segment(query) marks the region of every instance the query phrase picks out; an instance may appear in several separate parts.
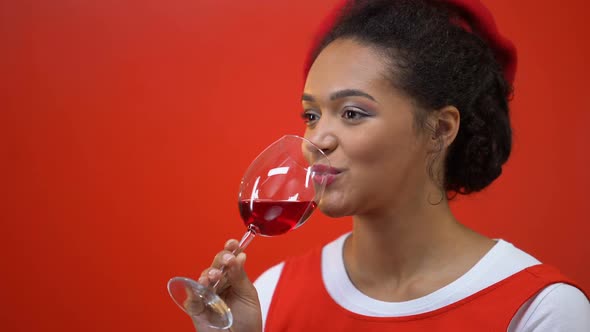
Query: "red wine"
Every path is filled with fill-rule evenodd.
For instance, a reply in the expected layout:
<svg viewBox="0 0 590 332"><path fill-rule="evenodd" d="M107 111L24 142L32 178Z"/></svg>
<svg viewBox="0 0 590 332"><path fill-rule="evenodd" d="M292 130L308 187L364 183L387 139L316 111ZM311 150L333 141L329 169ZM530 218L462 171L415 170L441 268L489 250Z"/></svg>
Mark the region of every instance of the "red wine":
<svg viewBox="0 0 590 332"><path fill-rule="evenodd" d="M239 202L239 208L242 219L247 227L253 227L257 234L272 236L283 234L295 228L304 222L310 215L316 207L316 203L312 201L283 201L261 200L254 200L251 205L251 200L244 200Z"/></svg>

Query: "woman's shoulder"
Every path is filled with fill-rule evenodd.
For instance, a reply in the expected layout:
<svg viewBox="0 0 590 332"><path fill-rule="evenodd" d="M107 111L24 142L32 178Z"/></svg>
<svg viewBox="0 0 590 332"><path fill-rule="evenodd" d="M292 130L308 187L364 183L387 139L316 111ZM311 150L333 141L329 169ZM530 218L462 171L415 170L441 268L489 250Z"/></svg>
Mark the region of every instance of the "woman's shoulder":
<svg viewBox="0 0 590 332"><path fill-rule="evenodd" d="M271 267L265 271L255 280L254 284L259 292L264 292L268 289L274 290L282 272L286 261L291 261L312 258L321 254L324 256L326 252L330 253L334 252L335 253L341 251L342 243L351 232L344 233L337 238L325 244L319 248L310 249L302 254L292 257L290 257L283 261Z"/></svg>
<svg viewBox="0 0 590 332"><path fill-rule="evenodd" d="M514 316L507 332L515 332L539 330L548 331L558 330L578 332L585 331L590 331L590 303L584 292L576 285L564 282L557 282L544 287L523 305ZM511 266L521 269L528 268L537 271L549 271L549 275L554 275L558 279L570 280L553 267L544 264L526 252L503 240L498 240L495 264L491 264L506 274L511 274Z"/></svg>
<svg viewBox="0 0 590 332"><path fill-rule="evenodd" d="M345 233L334 240L329 242L320 248L311 249L300 255L289 258L285 261L283 261L271 267L265 271L254 281L254 285L257 290L263 317L263 322L266 322L266 316L270 307L273 295L282 273L286 261L299 260L309 258L320 254L320 252L336 252L344 240L350 233Z"/></svg>
<svg viewBox="0 0 590 332"><path fill-rule="evenodd" d="M265 271L254 281L254 285L259 293L259 297L264 296L264 293L270 292L269 296L272 296L272 293L279 279L284 265L284 261L273 266Z"/></svg>
<svg viewBox="0 0 590 332"><path fill-rule="evenodd" d="M275 289L280 277L284 265L284 261L280 263L275 265L264 272L255 280L254 285L258 293L258 296L261 308L262 317L262 321L266 322L267 314L271 304L272 299Z"/></svg>
<svg viewBox="0 0 590 332"><path fill-rule="evenodd" d="M590 331L590 302L583 292L579 289L569 284L563 283L556 283L546 287L538 293L530 300L521 307L512 320L508 332L518 332L542 330L543 331L562 331L581 332Z"/></svg>

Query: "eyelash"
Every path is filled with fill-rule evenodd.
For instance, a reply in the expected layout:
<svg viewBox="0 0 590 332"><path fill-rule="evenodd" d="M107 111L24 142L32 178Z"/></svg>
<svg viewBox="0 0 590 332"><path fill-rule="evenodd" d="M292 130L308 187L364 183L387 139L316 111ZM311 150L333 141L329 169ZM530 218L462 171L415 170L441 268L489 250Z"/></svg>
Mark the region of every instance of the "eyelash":
<svg viewBox="0 0 590 332"><path fill-rule="evenodd" d="M344 109L341 116L346 120L351 121L359 121L366 117L368 117L371 115L359 109L352 109ZM319 120L320 115L310 110L306 110L301 113L301 117L305 123L309 125L318 120ZM351 117L347 117L348 114ZM312 119L313 116L316 119Z"/></svg>
<svg viewBox="0 0 590 332"><path fill-rule="evenodd" d="M346 118L348 120L359 120L368 116L370 116L366 113L355 109L345 109L343 112L342 117ZM345 115L349 114L350 116L351 112L354 118L350 117L345 117Z"/></svg>

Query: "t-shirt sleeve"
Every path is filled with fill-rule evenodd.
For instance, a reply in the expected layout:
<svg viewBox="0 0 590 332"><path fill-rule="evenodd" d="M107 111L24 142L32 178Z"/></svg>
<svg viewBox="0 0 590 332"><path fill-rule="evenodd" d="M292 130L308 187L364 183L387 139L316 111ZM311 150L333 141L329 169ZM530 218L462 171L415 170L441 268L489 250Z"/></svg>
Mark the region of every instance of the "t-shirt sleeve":
<svg viewBox="0 0 590 332"><path fill-rule="evenodd" d="M561 283L557 283L547 287L540 292L532 299L527 302L514 317L510 325L509 332L550 332L555 331L582 332L586 332L590 331L590 302L583 292L577 288L567 284Z"/></svg>
<svg viewBox="0 0 590 332"><path fill-rule="evenodd" d="M284 262L282 262L267 270L263 273L255 280L254 285L257 290L260 303L262 316L263 330L264 331L266 320L274 292L279 279L283 268Z"/></svg>

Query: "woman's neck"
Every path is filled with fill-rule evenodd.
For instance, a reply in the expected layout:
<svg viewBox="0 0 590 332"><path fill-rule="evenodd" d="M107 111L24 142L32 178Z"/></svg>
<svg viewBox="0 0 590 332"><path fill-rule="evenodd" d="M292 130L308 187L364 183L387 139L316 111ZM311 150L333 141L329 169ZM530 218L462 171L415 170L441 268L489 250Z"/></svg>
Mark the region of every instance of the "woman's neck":
<svg viewBox="0 0 590 332"><path fill-rule="evenodd" d="M425 201L423 205L398 210L394 212L357 216L353 217L353 232L344 245L344 259L347 271L351 280L361 291L370 296L385 301L402 301L424 296L452 282L466 272L493 246L494 242L474 232L457 222L450 210L447 201L443 200L437 206Z"/></svg>

